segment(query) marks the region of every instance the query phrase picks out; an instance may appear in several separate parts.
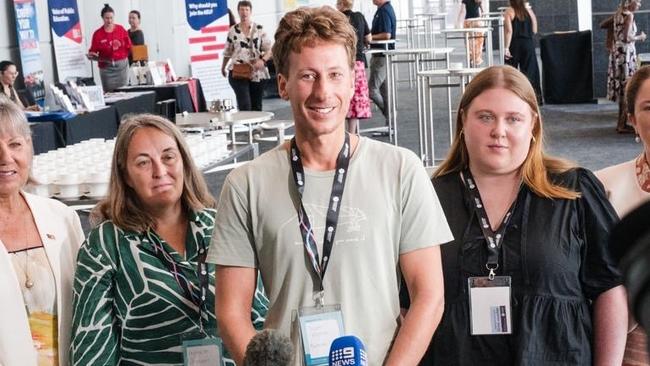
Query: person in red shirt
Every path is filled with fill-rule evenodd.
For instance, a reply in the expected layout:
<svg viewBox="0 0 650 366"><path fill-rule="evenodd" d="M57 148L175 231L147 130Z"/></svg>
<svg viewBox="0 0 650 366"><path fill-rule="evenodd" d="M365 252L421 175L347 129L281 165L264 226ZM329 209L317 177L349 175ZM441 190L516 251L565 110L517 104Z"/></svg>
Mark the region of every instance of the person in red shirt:
<svg viewBox="0 0 650 366"><path fill-rule="evenodd" d="M127 84L128 68L128 59L129 51L132 45L127 31L120 25L114 23L114 10L106 3L101 11L101 15L104 25L94 32L92 39L91 47L87 56L89 59L98 61L103 89L105 92L112 91Z"/></svg>

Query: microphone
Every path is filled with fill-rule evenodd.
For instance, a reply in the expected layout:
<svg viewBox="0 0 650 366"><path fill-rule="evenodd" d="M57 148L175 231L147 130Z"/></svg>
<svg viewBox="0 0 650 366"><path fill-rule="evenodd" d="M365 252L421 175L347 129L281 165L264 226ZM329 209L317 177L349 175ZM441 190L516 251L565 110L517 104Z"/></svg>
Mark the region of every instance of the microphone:
<svg viewBox="0 0 650 366"><path fill-rule="evenodd" d="M344 336L335 339L331 344L329 356L329 366L368 366L366 351L363 342L355 336Z"/></svg>
<svg viewBox="0 0 650 366"><path fill-rule="evenodd" d="M289 338L285 336L275 329L265 329L254 336L247 346L244 361L244 366L286 366L291 364L293 353L293 346Z"/></svg>

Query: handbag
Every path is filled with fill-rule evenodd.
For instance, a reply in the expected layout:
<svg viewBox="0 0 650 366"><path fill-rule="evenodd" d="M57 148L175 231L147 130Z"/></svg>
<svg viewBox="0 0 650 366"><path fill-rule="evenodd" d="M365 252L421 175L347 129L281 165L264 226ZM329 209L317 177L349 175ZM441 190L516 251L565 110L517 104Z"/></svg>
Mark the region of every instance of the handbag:
<svg viewBox="0 0 650 366"><path fill-rule="evenodd" d="M252 78L253 68L250 64L246 63L235 63L237 64L233 64L232 73L232 77L233 79L244 80L251 80Z"/></svg>

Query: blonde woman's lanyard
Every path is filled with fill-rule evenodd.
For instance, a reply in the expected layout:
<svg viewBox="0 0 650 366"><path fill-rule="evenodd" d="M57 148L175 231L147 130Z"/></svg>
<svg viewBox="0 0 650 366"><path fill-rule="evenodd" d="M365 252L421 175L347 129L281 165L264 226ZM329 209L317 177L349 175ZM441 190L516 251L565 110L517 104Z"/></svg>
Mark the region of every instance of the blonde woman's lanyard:
<svg viewBox="0 0 650 366"><path fill-rule="evenodd" d="M337 157L335 172L327 212L323 244L323 255L320 259L314 233L314 229L304 208L303 197L306 182L301 156L294 137L291 141L290 161L295 185L299 193L300 203L298 210L298 216L299 226L305 250L310 259L312 267L318 278L318 292L314 298L317 307L323 307L324 289L323 280L330 260L338 222L345 182L347 177L351 151L349 134L346 133L344 143Z"/></svg>
<svg viewBox="0 0 650 366"><path fill-rule="evenodd" d="M505 232L516 207L517 199L510 206L499 229L495 232L491 226L477 186L470 170L466 169L462 175L463 179L480 227L486 241L487 255L486 268L489 272L487 277L468 277L468 284L470 319L470 334L475 335L495 335L512 333L511 306L511 276L496 276L496 272L499 267L499 260Z"/></svg>

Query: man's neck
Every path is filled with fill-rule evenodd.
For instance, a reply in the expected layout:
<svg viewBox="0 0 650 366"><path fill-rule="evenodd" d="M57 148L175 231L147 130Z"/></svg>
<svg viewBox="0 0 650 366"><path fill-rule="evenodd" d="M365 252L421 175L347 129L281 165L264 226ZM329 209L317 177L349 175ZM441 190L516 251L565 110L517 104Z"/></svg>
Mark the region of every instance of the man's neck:
<svg viewBox="0 0 650 366"><path fill-rule="evenodd" d="M296 134L296 143L300 151L303 167L311 170L320 171L327 171L335 169L338 156L345 139L345 131L319 136L315 138L308 138L304 137L299 133ZM354 151L359 139L357 135L350 135L350 144L351 151Z"/></svg>

